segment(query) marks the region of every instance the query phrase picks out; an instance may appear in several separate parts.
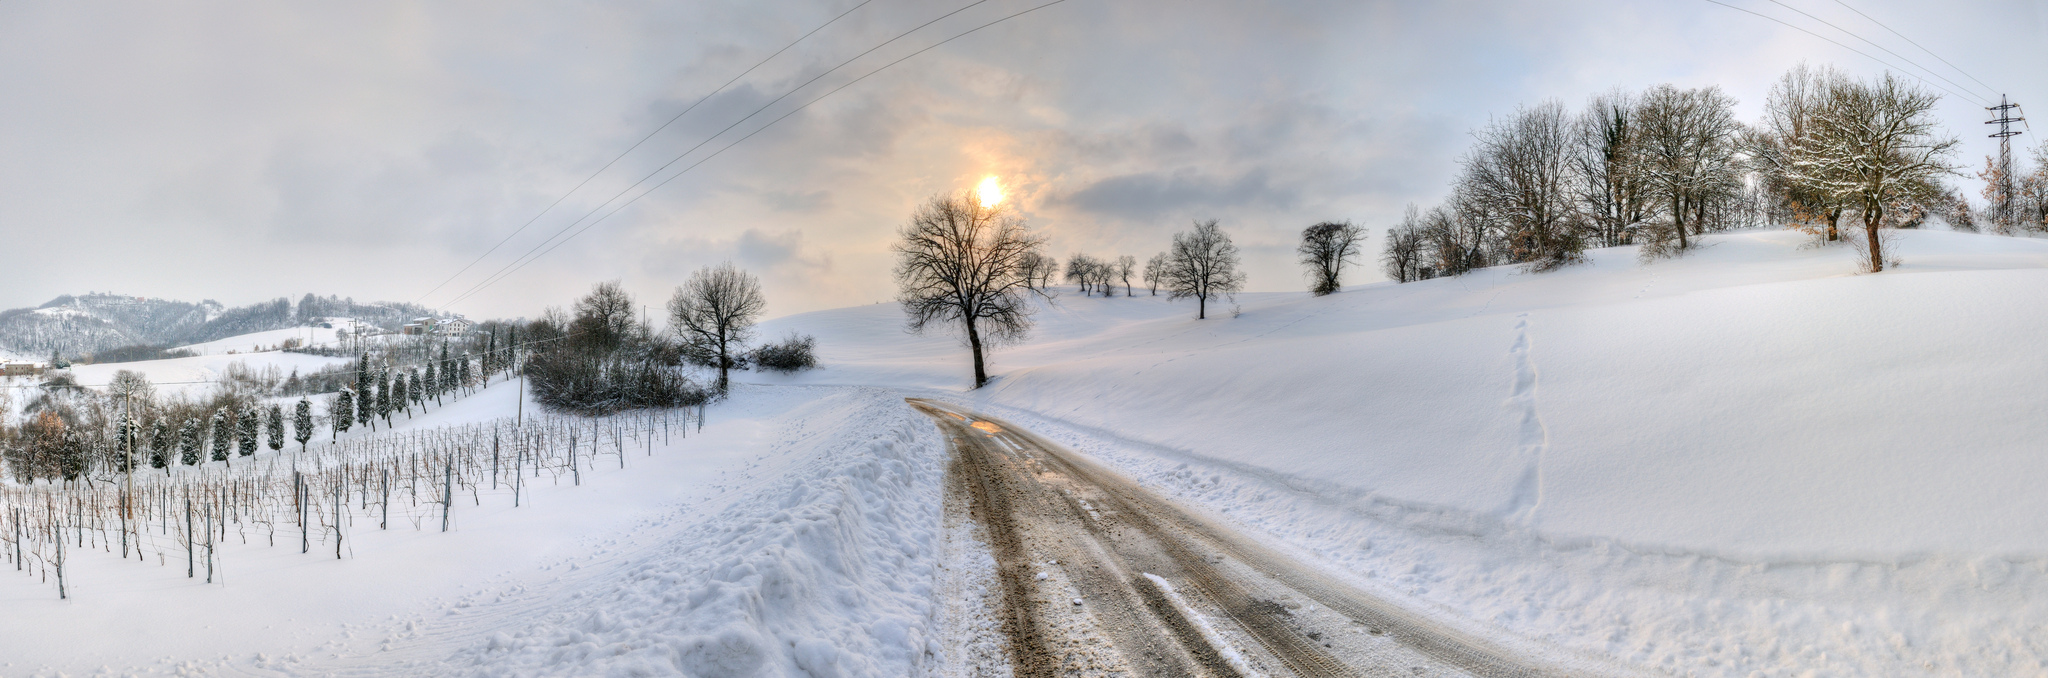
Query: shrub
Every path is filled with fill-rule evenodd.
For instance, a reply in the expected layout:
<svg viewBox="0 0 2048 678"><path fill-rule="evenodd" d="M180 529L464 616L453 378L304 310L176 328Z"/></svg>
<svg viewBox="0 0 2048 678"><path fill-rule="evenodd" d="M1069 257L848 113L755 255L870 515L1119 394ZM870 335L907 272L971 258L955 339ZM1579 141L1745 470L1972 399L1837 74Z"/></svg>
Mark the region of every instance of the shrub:
<svg viewBox="0 0 2048 678"><path fill-rule="evenodd" d="M525 369L536 402L554 409L600 414L632 409L691 406L707 402L710 393L675 368L650 359L599 355L571 349L564 349L535 354L527 363Z"/></svg>
<svg viewBox="0 0 2048 678"><path fill-rule="evenodd" d="M765 344L751 352L750 361L761 369L792 373L816 367L817 363L814 353L815 339L809 335L799 335L793 332L780 342Z"/></svg>

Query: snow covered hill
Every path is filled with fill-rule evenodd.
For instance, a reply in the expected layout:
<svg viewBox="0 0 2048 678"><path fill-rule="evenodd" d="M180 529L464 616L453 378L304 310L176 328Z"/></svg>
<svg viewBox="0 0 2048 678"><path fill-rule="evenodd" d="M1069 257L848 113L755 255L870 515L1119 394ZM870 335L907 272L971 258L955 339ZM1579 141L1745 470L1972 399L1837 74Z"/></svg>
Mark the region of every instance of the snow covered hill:
<svg viewBox="0 0 2048 678"><path fill-rule="evenodd" d="M1067 295L1042 310L1031 339L993 353L994 384L958 399L1039 422L1141 476L1416 597L1521 632L1661 666L1740 676L1736 668L1834 666L1858 673L1908 662L1983 670L2041 666L2048 640L2022 630L2048 622L2039 594L2048 593L2047 419L2039 416L2048 358L2036 345L2048 332L2048 241L1916 230L1898 234L1904 266L1878 275L1855 274L1850 247L1815 248L1798 232L1751 232L1709 236L1706 249L1678 260L1639 264L1631 247L1592 252L1590 263L1540 275L1504 267L1420 283L1363 285L1323 299L1300 294L1240 294L1241 311L1195 321L1191 302ZM750 374L756 382L879 384L962 391L969 374L966 354L949 336L906 337L895 306L884 304L782 317L762 330L815 333L824 369L794 378ZM1966 629L2012 639L2013 650L1990 660ZM1930 617L1969 619L1963 627L1929 628Z"/></svg>

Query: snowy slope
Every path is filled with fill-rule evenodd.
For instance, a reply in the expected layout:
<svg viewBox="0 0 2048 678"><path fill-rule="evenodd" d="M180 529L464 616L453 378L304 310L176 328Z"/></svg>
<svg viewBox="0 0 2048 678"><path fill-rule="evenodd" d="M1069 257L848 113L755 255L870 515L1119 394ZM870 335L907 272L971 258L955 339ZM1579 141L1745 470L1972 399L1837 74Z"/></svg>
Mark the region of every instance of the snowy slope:
<svg viewBox="0 0 2048 678"><path fill-rule="evenodd" d="M334 328L298 327L245 334L202 343L180 346L175 348L192 352L196 355L223 355L230 352L247 353L277 350L286 340L295 339L308 346L322 346L335 344L338 330Z"/></svg>
<svg viewBox="0 0 2048 678"><path fill-rule="evenodd" d="M996 382L973 400L1015 407L1295 478L1339 484L1392 499L1523 525L1560 537L1608 537L1650 547L1751 556L1848 558L1949 551L2048 555L2048 494L2026 490L2048 471L2048 459L2031 452L2048 439L2048 420L2024 415L2048 368L2030 338L2048 334L2048 242L1941 232L1903 234L1904 269L1880 275L1853 275L1847 248L1802 249L1799 233L1759 232L1710 237L1708 250L1680 260L1638 265L1630 248L1596 251L1590 264L1536 276L1502 266L1459 278L1359 287L1322 299L1299 294L1239 295L1242 316L1193 320L1191 302L1067 296L1041 313L1032 340L993 354ZM906 337L894 306L876 305L781 318L763 330L770 337L790 327L818 335L824 368L798 381L961 388L969 371L950 337Z"/></svg>
<svg viewBox="0 0 2048 678"><path fill-rule="evenodd" d="M748 374L757 383L896 384L993 411L1104 460L1152 487L1324 562L1333 572L1382 595L1519 634L1681 675L2040 675L2048 658L2048 499L2036 488L2048 472L2048 425L2037 414L2048 361L2035 346L2048 324L2048 242L1943 232L1900 233L1901 269L1858 275L1848 247L1812 248L1795 232L1748 232L1707 237L1709 248L1680 260L1638 265L1630 248L1596 251L1588 264L1540 275L1500 267L1453 279L1356 287L1323 299L1300 294L1239 295L1242 312L1194 321L1190 302L1065 295L1023 344L993 353L991 387L966 392L967 356L949 336L905 337L898 309L883 304L807 314L767 322L764 336L795 330L817 334L824 369L794 377Z"/></svg>
<svg viewBox="0 0 2048 678"><path fill-rule="evenodd" d="M618 469L609 453L583 473L581 486L538 478L519 509L506 489L456 503L454 532L401 524L386 532L360 520L349 530L349 559L269 545L259 528L222 546L223 584L186 579L181 562L160 566L153 546L143 564L83 548L71 563L71 601L58 601L51 586L29 576L0 576L0 675L61 675L101 670L118 675L667 675L912 676L934 656L934 564L940 518L937 494L945 459L933 433L889 392L855 388L740 388L728 403L712 407L706 428L628 453ZM405 427L428 427L482 420L509 413L517 382L500 382L483 392L405 423Z"/></svg>

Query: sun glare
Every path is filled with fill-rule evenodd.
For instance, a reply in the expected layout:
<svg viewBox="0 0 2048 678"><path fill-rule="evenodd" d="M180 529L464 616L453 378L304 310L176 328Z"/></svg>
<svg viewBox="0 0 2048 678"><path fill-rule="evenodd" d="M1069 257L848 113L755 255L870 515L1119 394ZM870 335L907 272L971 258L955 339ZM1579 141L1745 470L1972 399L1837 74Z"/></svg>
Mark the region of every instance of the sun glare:
<svg viewBox="0 0 2048 678"><path fill-rule="evenodd" d="M991 175L984 178L977 187L978 197L983 205L993 207L1002 201L1003 197L1002 187L996 176Z"/></svg>

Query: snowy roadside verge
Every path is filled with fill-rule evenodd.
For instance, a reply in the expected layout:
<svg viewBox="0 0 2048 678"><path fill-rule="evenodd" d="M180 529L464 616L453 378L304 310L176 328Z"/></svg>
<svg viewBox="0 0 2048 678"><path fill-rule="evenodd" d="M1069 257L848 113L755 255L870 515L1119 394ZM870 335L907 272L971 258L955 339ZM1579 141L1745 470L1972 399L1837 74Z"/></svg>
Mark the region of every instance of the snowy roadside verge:
<svg viewBox="0 0 2048 678"><path fill-rule="evenodd" d="M668 535L635 549L571 558L550 567L588 572L531 606L536 614L430 664L405 667L445 675L901 676L922 674L940 653L935 628L935 569L942 541L941 488L946 456L931 424L905 407L899 395L880 389L852 388L828 395L776 419L780 434L764 456L792 456L791 467L708 517L683 508L645 520L634 532Z"/></svg>
<svg viewBox="0 0 2048 678"><path fill-rule="evenodd" d="M2048 638L2037 632L2048 625L2048 563L1991 558L1922 557L1895 561L1742 561L1679 551L1648 549L1607 539L1556 540L1486 515L1402 503L1333 483L1281 474L1001 405L975 401L972 406L999 415L1106 464L1154 491L1322 564L1340 579L1452 622L1460 618L1550 645L1553 650L1612 657L1640 667L1678 675L2036 675L2048 653Z"/></svg>

